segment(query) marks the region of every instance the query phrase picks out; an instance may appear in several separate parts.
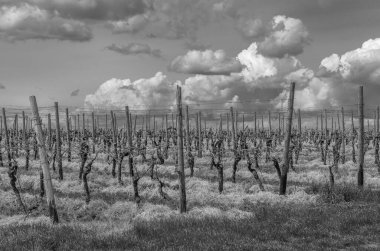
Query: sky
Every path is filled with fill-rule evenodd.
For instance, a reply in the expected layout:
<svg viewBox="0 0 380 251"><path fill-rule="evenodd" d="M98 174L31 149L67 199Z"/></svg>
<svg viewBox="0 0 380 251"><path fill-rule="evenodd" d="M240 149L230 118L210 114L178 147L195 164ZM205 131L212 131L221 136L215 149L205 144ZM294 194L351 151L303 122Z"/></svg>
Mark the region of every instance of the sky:
<svg viewBox="0 0 380 251"><path fill-rule="evenodd" d="M145 109L173 106L175 97L176 85L182 86L184 103L193 104L208 104L214 109L234 106L242 110L253 106L277 109L286 106L289 82L296 81L296 107L307 109L355 105L357 101L357 87L363 84L366 105L377 106L380 84L380 0L169 0L0 0L0 106L29 106L29 95L36 95L39 105L50 105L57 100L61 105L93 108L130 106Z"/></svg>

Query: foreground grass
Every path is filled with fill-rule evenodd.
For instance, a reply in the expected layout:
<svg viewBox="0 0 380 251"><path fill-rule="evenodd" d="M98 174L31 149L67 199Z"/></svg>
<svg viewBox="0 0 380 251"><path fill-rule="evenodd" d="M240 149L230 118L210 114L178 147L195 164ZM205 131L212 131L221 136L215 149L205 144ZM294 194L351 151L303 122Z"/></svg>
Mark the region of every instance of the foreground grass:
<svg viewBox="0 0 380 251"><path fill-rule="evenodd" d="M141 219L125 224L119 221L109 222L68 223L56 225L51 225L47 219L0 226L0 250L129 250L149 249L154 250L172 249L177 250L251 250L255 249L276 250L292 250L296 249L309 250L326 250L347 249L380 250L380 205L376 203L342 203L338 204L325 204L321 206L283 207L275 207L267 205L254 205L248 210L254 213L249 217L238 219L213 216L197 217L193 215L177 216L145 220Z"/></svg>

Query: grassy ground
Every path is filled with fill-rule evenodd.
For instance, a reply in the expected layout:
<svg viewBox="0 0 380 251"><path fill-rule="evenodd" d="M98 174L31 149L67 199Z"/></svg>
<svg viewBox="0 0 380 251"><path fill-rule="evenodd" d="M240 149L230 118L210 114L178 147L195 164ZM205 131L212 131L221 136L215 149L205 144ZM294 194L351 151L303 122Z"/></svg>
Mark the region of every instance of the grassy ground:
<svg viewBox="0 0 380 251"><path fill-rule="evenodd" d="M87 205L84 201L83 185L78 181L78 164L76 159L71 163L64 162L64 181L53 180L56 192L56 200L61 223L57 225L50 224L44 203L38 198L39 188L38 162L33 162L31 170L26 171L21 168L19 174L19 185L24 203L30 208L34 208L27 217L16 204L15 196L11 190L5 167L0 167L0 250L182 250L337 250L341 249L364 250L380 250L380 178L373 163L373 154L370 150L366 156L365 185L363 189L356 189L356 166L350 161L340 167L334 192L328 188L328 167L321 165L319 157L311 147L306 147L300 162L289 175L288 196L278 196L278 180L274 168L268 163L262 163L259 174L263 181L266 191L262 193L245 165L245 161L241 162L237 176L237 183L231 183L231 158L225 159L225 189L222 195L218 193L217 175L216 170L209 170L207 157L197 160L195 177L186 177L189 212L181 216L178 212L178 184L173 163L159 167L160 178L169 184L164 190L171 199L165 201L158 192L158 184L147 176L141 179L139 186L142 202L137 206L133 201L133 190L125 168L123 172L124 185L120 185L110 176L110 167L102 160L98 161L89 176L92 201ZM140 173L146 169L146 165L139 165Z"/></svg>

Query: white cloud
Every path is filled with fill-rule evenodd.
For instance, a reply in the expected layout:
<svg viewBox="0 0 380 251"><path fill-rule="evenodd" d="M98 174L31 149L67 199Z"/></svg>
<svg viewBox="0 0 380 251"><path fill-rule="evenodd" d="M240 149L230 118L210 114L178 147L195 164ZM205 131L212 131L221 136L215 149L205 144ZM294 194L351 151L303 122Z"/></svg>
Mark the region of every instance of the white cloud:
<svg viewBox="0 0 380 251"><path fill-rule="evenodd" d="M380 38L376 39L370 39L362 44L361 48L349 51L340 56L334 54L322 60L318 76L330 85L331 90L338 103L349 104L353 104L357 103L357 92L358 86L363 85L366 104L378 105L378 94L380 91Z"/></svg>
<svg viewBox="0 0 380 251"><path fill-rule="evenodd" d="M228 99L234 94L239 86L240 82L240 77L236 76L227 76L219 75L213 76L198 75L186 79L183 85L183 100L187 103L195 103L207 101L212 101L217 102Z"/></svg>
<svg viewBox="0 0 380 251"><path fill-rule="evenodd" d="M175 84L170 83L165 75L159 72L154 76L147 79L140 79L132 82L130 79L112 79L100 85L94 94L87 95L85 99L85 107L90 108L102 108L106 107L117 108L122 108L128 105L132 107L139 107L136 109L149 109L172 105L175 97Z"/></svg>
<svg viewBox="0 0 380 251"><path fill-rule="evenodd" d="M185 55L179 56L172 61L168 67L170 71L192 74L217 75L228 75L234 72L240 72L242 68L240 64L237 60L232 58L228 58L226 54L223 50L218 50L214 51L210 50L201 51L194 50L188 51Z"/></svg>
<svg viewBox="0 0 380 251"><path fill-rule="evenodd" d="M286 55L298 55L302 53L306 45L310 42L309 33L307 29L304 25L301 20L289 17L279 15L273 18L272 23L271 32L266 36L265 40L259 43L258 49L260 53L266 56L272 57L276 57L280 58Z"/></svg>
<svg viewBox="0 0 380 251"><path fill-rule="evenodd" d="M257 44L253 42L248 49L244 50L238 54L237 58L244 67L241 74L246 82L253 86L270 87L278 87L278 80L283 81L283 79L287 74L300 68L301 66L300 62L294 57L286 56L280 59L278 58L270 58L258 53Z"/></svg>
<svg viewBox="0 0 380 251"><path fill-rule="evenodd" d="M62 18L57 14L52 14L47 11L28 4L23 4L19 6L2 6L0 9L0 37L4 38L11 41L34 39L52 39L78 41L89 41L92 37L92 33L89 27L82 22L69 19Z"/></svg>
<svg viewBox="0 0 380 251"><path fill-rule="evenodd" d="M245 66L242 72L242 74L247 82L259 79L260 78L273 76L277 74L277 70L272 59L264 57L257 52L257 43L252 43L249 48L244 50L238 54L237 58L241 64Z"/></svg>
<svg viewBox="0 0 380 251"><path fill-rule="evenodd" d="M328 83L322 81L321 79L310 76L311 77L306 85L300 87L298 82L296 82L296 87L294 99L294 105L295 109L309 109L311 110L320 109L324 107L329 107L336 104L335 99L331 95L330 91L330 87ZM287 87L272 102L275 108L279 109L283 108L284 110L288 104L289 95L289 91ZM304 68L304 72L311 71Z"/></svg>
<svg viewBox="0 0 380 251"><path fill-rule="evenodd" d="M324 58L321 62L321 67L323 66L327 70L331 72L337 72L339 68L340 63L340 59L338 55L336 54L332 54L331 56Z"/></svg>

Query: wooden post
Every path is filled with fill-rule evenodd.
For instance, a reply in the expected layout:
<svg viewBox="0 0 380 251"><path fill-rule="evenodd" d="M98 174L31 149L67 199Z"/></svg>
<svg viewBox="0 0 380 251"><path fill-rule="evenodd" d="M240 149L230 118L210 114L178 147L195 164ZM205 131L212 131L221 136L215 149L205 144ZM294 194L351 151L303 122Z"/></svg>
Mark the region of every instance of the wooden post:
<svg viewBox="0 0 380 251"><path fill-rule="evenodd" d="M26 116L24 111L22 111L22 123L23 139L23 143L26 157L25 160L25 167L28 171L29 165L29 145L27 136L26 121Z"/></svg>
<svg viewBox="0 0 380 251"><path fill-rule="evenodd" d="M271 120L271 113L272 112L268 111L268 118L269 130L269 134L270 136L272 131Z"/></svg>
<svg viewBox="0 0 380 251"><path fill-rule="evenodd" d="M292 120L293 110L294 98L295 84L293 81L291 84L290 90L290 94L288 104L288 114L286 130L285 135L285 147L284 151L283 160L284 162L281 170L280 183L280 189L279 194L281 195L285 195L286 191L287 180L287 176L289 168L290 161L289 150L291 138L292 124Z"/></svg>
<svg viewBox="0 0 380 251"><path fill-rule="evenodd" d="M108 128L108 114L106 114L105 117L105 129L107 132Z"/></svg>
<svg viewBox="0 0 380 251"><path fill-rule="evenodd" d="M190 133L189 116L189 108L187 104L186 109L185 119L186 121L186 151L189 158L189 154L191 150L190 145Z"/></svg>
<svg viewBox="0 0 380 251"><path fill-rule="evenodd" d="M199 122L198 129L199 127L198 134L198 146L199 144L198 153L198 158L202 158L202 131L201 116L201 112L198 112L198 124Z"/></svg>
<svg viewBox="0 0 380 251"><path fill-rule="evenodd" d="M71 137L70 135L71 133L69 121L69 115L68 108L66 108L66 122L67 134L68 150L68 162L71 162Z"/></svg>
<svg viewBox="0 0 380 251"><path fill-rule="evenodd" d="M321 112L320 116L321 114L320 118L321 126L321 134L324 134L324 130L323 119L323 115Z"/></svg>
<svg viewBox="0 0 380 251"><path fill-rule="evenodd" d="M194 136L198 137L199 135L199 121L198 123L199 118L199 114L197 112L195 115L195 125L196 135ZM199 143L199 138L194 144L197 146L195 150L198 152L200 150L198 150L200 146Z"/></svg>
<svg viewBox="0 0 380 251"><path fill-rule="evenodd" d="M62 160L61 147L61 134L60 130L59 113L58 102L56 102L54 103L55 109L56 127L56 140L57 158L58 170L59 176L59 180L63 180Z"/></svg>
<svg viewBox="0 0 380 251"><path fill-rule="evenodd" d="M134 172L133 163L133 158L134 154L133 153L132 134L132 123L129 108L128 106L125 107L126 113L126 120L128 147L129 153L128 158L129 170L134 190L134 198L137 203L140 202L140 197L138 191L138 179L135 174Z"/></svg>
<svg viewBox="0 0 380 251"><path fill-rule="evenodd" d="M243 112L242 117L242 126L244 132L245 129L245 115Z"/></svg>
<svg viewBox="0 0 380 251"><path fill-rule="evenodd" d="M235 114L235 139L237 135L239 130L238 129L238 112L236 109Z"/></svg>
<svg viewBox="0 0 380 251"><path fill-rule="evenodd" d="M52 143L52 132L51 119L51 115L49 112L48 117L48 150L51 151Z"/></svg>
<svg viewBox="0 0 380 251"><path fill-rule="evenodd" d="M9 133L7 123L7 119L6 115L5 108L2 108L3 118L5 134L5 145L7 154L8 164L10 168L11 166L11 148L10 144Z"/></svg>
<svg viewBox="0 0 380 251"><path fill-rule="evenodd" d="M359 143L358 141L359 159L358 176L358 186L362 188L364 184L364 136L365 138L364 131L364 109L363 90L363 86L360 86L359 89Z"/></svg>
<svg viewBox="0 0 380 251"><path fill-rule="evenodd" d="M182 100L181 87L177 86L177 117L178 115L177 124L177 133L178 137L177 141L178 151L178 169L180 188L180 213L185 213L187 210L186 196L185 177L184 161L183 144L183 135L182 114Z"/></svg>
<svg viewBox="0 0 380 251"><path fill-rule="evenodd" d="M94 112L91 113L92 123L92 144L93 142L92 146L93 144L92 151L93 149L93 154L95 154L96 137L96 132L95 121L95 117Z"/></svg>
<svg viewBox="0 0 380 251"><path fill-rule="evenodd" d="M229 113L227 113L227 135L229 135L230 131L229 122L230 118L229 117Z"/></svg>
<svg viewBox="0 0 380 251"><path fill-rule="evenodd" d="M77 128L78 132L78 137L80 137L80 115L78 112L77 117L77 126L78 124Z"/></svg>
<svg viewBox="0 0 380 251"><path fill-rule="evenodd" d="M236 148L235 131L234 114L233 108L231 105L230 109L232 129L232 136L233 150L237 149Z"/></svg>
<svg viewBox="0 0 380 251"><path fill-rule="evenodd" d="M138 115L136 113L135 117L134 122L133 132L136 132L136 127L137 129L136 125L137 127L137 119Z"/></svg>
<svg viewBox="0 0 380 251"><path fill-rule="evenodd" d="M344 113L344 109L342 106L341 110L342 120L342 152L341 157L342 155L341 160L343 165L345 162L345 146L346 142L345 137L345 120Z"/></svg>
<svg viewBox="0 0 380 251"><path fill-rule="evenodd" d="M169 132L168 128L169 130L168 120L168 116L169 115L165 114L165 128L166 134L165 132L166 140L166 145L167 149L166 153L166 157L168 156L169 146Z"/></svg>
<svg viewBox="0 0 380 251"><path fill-rule="evenodd" d="M339 112L337 112L337 117L338 129L340 133L341 130L340 119Z"/></svg>
<svg viewBox="0 0 380 251"><path fill-rule="evenodd" d="M325 135L327 138L328 134L328 125L327 121L328 121L327 115L327 111L328 110L324 109L324 118L325 122L324 120Z"/></svg>
<svg viewBox="0 0 380 251"><path fill-rule="evenodd" d="M56 206L55 203L54 192L51 179L49 168L49 164L47 154L44 143L45 142L43 133L42 128L42 123L41 119L39 115L38 108L35 96L30 96L30 102L32 109L35 121L35 131L36 131L39 150L40 160L41 165L44 179L44 186L46 193L47 204L48 206L50 218L54 224L59 222Z"/></svg>
<svg viewBox="0 0 380 251"><path fill-rule="evenodd" d="M83 136L87 135L85 133L86 128L85 113L83 113L82 116L82 124Z"/></svg>
<svg viewBox="0 0 380 251"><path fill-rule="evenodd" d="M379 123L380 119L380 107L378 106L377 105L377 109L376 113L377 111L376 124L376 133L378 133L380 129L379 127L380 125Z"/></svg>

